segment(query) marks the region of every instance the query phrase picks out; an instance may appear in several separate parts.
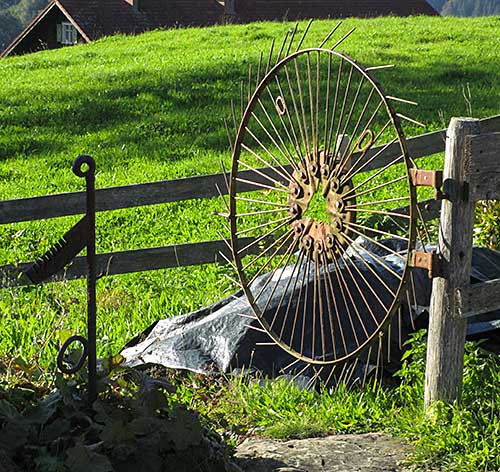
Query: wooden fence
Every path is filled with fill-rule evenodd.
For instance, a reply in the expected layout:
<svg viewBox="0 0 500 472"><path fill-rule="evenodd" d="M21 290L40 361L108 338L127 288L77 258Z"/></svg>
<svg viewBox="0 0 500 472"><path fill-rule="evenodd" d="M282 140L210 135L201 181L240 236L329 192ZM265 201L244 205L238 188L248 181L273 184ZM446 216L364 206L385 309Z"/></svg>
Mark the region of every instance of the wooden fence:
<svg viewBox="0 0 500 472"><path fill-rule="evenodd" d="M452 402L461 398L464 359L464 349L467 326L467 317L500 309L500 279L472 285L470 283L475 201L500 199L500 131L500 125L488 127L480 120L455 118L451 120L447 135L442 187L447 196L442 202L439 230L438 251L443 276L433 279L428 336L425 393L425 404L428 409L436 401Z"/></svg>
<svg viewBox="0 0 500 472"><path fill-rule="evenodd" d="M196 199L213 198L228 193L224 174L213 174L180 179L106 188L96 190L96 211L106 211ZM229 249L223 240L209 241L97 254L97 273L103 276L220 262L225 262L221 254L230 258ZM0 224L33 221L85 213L85 191L3 201L0 202ZM444 151L446 130L441 130L407 139L409 154L414 158L420 158ZM19 274L31 264L31 262L0 266L0 287L10 287L30 283L24 278L20 278ZM85 257L76 257L69 267L49 280L69 280L84 277L86 273ZM396 142L370 163L365 170L371 170L382 167L399 155L400 149ZM419 203L424 220L429 220L439 216L440 201L430 200ZM500 127L500 115L478 121L485 134ZM257 190L256 186L241 184L238 192L247 192ZM265 178L252 171L247 171L254 181L264 183ZM379 146L372 149L367 155L366 160L381 150L384 146ZM271 173L276 180L276 173L271 169L260 169L263 174ZM405 212L405 207L398 211ZM250 242L253 238L245 238Z"/></svg>

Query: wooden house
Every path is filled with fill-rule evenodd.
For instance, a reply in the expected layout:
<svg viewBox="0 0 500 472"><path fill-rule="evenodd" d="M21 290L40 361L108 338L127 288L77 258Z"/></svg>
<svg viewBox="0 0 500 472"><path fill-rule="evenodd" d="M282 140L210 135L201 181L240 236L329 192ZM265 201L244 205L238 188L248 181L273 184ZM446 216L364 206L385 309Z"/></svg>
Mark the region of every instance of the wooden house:
<svg viewBox="0 0 500 472"><path fill-rule="evenodd" d="M146 31L161 28L210 25L227 22L242 23L269 20L295 20L307 18L326 18L369 17L389 15L404 16L417 14L437 15L436 11L424 0L224 0L52 0L12 42L2 53L1 57L93 41L99 38L119 33L126 34L136 34Z"/></svg>

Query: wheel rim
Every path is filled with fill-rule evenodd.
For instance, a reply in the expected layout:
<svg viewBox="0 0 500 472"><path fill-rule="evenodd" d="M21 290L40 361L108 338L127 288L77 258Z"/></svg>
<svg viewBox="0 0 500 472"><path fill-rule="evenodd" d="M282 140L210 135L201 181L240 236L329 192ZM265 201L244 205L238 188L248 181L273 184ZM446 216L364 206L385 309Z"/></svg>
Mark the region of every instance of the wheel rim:
<svg viewBox="0 0 500 472"><path fill-rule="evenodd" d="M230 186L229 214L233 255L242 287L254 312L264 329L278 345L297 358L313 364L338 364L358 355L378 337L397 309L406 284L409 258L415 242L415 190L407 173L411 165L398 118L378 83L354 60L341 53L327 49L314 48L299 51L285 58L268 72L255 90L243 115L234 147ZM397 155L374 171L374 162L383 154L372 149L384 142L390 143L382 149L397 148ZM381 240L392 237L405 251L405 255L385 247ZM410 206L409 214L399 214L390 210L393 206ZM382 219L394 227L387 231L379 229ZM249 184L257 191L244 196L240 194ZM398 258L400 273L387 259ZM389 257L382 259L377 250L384 250ZM358 240L362 235L368 243L368 248Z"/></svg>

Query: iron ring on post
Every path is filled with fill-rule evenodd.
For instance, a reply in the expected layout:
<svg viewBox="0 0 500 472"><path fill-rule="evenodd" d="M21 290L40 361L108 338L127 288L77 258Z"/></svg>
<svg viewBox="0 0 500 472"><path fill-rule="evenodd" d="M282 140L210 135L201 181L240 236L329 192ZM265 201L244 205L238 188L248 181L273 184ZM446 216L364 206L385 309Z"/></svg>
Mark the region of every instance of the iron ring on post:
<svg viewBox="0 0 500 472"><path fill-rule="evenodd" d="M72 170L76 176L81 177L86 177L95 173L96 164L93 158L87 155L82 155L77 157L74 161L72 166ZM86 170L82 169L84 165L88 166Z"/></svg>
<svg viewBox="0 0 500 472"><path fill-rule="evenodd" d="M57 355L57 365L60 371L65 374L71 375L76 373L82 368L84 363L88 356L88 343L87 339L82 336L75 335L68 338L63 344ZM78 360L74 366L68 368L64 364L64 356L66 352L70 345L75 342L78 342L82 344L83 348L83 352Z"/></svg>

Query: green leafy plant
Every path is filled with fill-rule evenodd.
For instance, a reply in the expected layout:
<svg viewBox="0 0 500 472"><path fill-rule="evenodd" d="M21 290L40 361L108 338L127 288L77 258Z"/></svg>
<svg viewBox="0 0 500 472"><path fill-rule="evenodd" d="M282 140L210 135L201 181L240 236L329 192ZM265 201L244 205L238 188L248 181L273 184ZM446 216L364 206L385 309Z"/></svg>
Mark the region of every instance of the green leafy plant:
<svg viewBox="0 0 500 472"><path fill-rule="evenodd" d="M66 472L86 472L90 470L95 472L130 471L158 472L170 470L183 471L218 472L231 470L229 451L222 443L220 437L201 423L198 414L173 401L171 395L175 389L165 378L154 378L135 370L115 367L112 372L99 380L99 397L90 408L86 400L86 387L82 379L68 380L60 376L56 377L56 390L37 398L35 386L24 383L7 389L4 385L0 391L0 459L13 471Z"/></svg>

